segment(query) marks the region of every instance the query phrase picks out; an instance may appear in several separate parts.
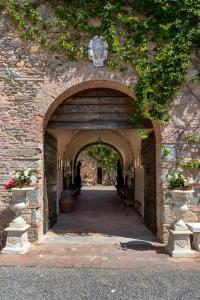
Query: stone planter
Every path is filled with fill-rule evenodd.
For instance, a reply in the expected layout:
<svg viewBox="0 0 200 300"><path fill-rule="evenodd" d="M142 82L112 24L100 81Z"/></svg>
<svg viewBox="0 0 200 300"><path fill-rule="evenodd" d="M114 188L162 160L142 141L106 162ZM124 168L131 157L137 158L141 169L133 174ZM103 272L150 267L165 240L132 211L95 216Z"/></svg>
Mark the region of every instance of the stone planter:
<svg viewBox="0 0 200 300"><path fill-rule="evenodd" d="M190 236L192 233L188 228L184 221L182 219L184 213L188 211L188 205L193 196L194 191L192 190L171 190L172 202L173 202L172 206L172 210L175 212L176 218L175 222L172 225L172 230L169 231L169 238L167 246L166 244L166 249L169 254L173 257L194 257L194 253L191 249L190 238Z"/></svg>
<svg viewBox="0 0 200 300"><path fill-rule="evenodd" d="M28 207L32 196L36 191L34 187L24 187L20 188L13 188L12 191L12 198L10 206L10 209L14 211L16 215L12 222L9 225L5 230L7 232L7 236L6 245L4 249L3 247L2 253L14 253L23 254L29 251L30 249L31 244L28 242L28 238L27 231L30 226L31 225L27 225L25 220L24 219L21 215L22 211Z"/></svg>
<svg viewBox="0 0 200 300"><path fill-rule="evenodd" d="M22 211L27 208L28 208L30 200L29 196L30 192L34 191L36 189L32 187L23 187L21 188L13 188L12 191L12 198L10 206L10 209L14 211L16 215L16 216L13 221L9 224L11 228L12 227L18 227L16 228L22 227L26 225L26 222L21 215Z"/></svg>
<svg viewBox="0 0 200 300"><path fill-rule="evenodd" d="M173 202L172 206L172 210L175 212L176 218L175 222L173 223L172 228L175 230L188 230L188 228L184 221L182 219L184 213L188 211L188 205L192 199L194 192L194 190L180 190L176 189L178 190L171 190L171 194Z"/></svg>

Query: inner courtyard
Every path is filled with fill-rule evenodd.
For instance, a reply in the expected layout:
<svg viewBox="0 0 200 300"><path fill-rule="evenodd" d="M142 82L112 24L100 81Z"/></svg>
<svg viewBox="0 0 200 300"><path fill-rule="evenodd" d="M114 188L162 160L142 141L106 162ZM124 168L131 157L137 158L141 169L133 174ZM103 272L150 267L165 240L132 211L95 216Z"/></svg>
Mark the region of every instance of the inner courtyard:
<svg viewBox="0 0 200 300"><path fill-rule="evenodd" d="M143 222L142 217L133 208L128 208L124 209L123 203L117 194L114 186L103 186L87 186L83 187L79 196L75 201L75 210L67 214L60 213L57 221L53 227L44 235L40 242L46 243L89 244L109 244L132 243L138 245L150 245L154 242L158 242L158 241L155 235L147 229Z"/></svg>

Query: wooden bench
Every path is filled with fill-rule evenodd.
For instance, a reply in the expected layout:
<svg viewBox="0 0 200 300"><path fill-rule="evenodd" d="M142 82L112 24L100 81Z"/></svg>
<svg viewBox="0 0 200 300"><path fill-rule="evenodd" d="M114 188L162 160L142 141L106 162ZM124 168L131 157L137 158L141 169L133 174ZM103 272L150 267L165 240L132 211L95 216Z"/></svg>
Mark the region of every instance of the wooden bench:
<svg viewBox="0 0 200 300"><path fill-rule="evenodd" d="M127 217L130 210L131 209L135 209L138 213L139 214L141 213L137 210L140 208L141 204L140 202L134 199L132 200L131 201L130 196L128 192L128 191L122 188L119 188L118 191L118 195L119 195L123 205L123 210L124 212L125 210Z"/></svg>

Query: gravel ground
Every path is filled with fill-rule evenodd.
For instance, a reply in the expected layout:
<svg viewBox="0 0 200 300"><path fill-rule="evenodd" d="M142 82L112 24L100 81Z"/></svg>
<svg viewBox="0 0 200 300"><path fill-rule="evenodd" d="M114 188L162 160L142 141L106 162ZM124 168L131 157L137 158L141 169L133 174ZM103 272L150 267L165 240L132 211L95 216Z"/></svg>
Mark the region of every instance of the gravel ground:
<svg viewBox="0 0 200 300"><path fill-rule="evenodd" d="M29 300L73 299L89 299L93 300L100 299L131 299L154 299L159 299L176 300L182 299L189 300L200 299L200 271L194 270L160 270L153 270L149 269L143 270L134 269L130 270L118 269L113 270L103 269L55 268L44 268L0 267L0 300L13 300L18 299Z"/></svg>

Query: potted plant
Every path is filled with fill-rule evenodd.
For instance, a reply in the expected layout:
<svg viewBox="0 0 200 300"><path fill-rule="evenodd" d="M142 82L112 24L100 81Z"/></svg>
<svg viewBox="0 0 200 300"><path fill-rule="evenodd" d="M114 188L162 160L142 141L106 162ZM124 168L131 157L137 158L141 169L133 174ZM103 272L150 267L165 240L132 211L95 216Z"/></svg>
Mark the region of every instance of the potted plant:
<svg viewBox="0 0 200 300"><path fill-rule="evenodd" d="M4 185L4 187L8 192L12 191L12 195L10 207L16 214L16 216L12 222L10 223L10 227L22 227L26 225L26 222L21 215L22 211L28 207L31 196L35 191L35 189L32 185L36 183L37 181L36 177L31 169L22 169L13 173L13 177L12 178L9 182Z"/></svg>
<svg viewBox="0 0 200 300"><path fill-rule="evenodd" d="M176 218L175 222L173 224L173 229L181 231L186 230L188 229L185 223L182 219L183 213L187 212L188 210L188 205L190 201L193 196L194 191L190 182L190 179L185 177L182 170L175 170L177 171L173 171L168 174L167 179L173 202L172 206L172 210L175 212Z"/></svg>
<svg viewBox="0 0 200 300"><path fill-rule="evenodd" d="M23 169L16 171L13 172L13 174L12 178L8 183L4 184L4 188L9 192L14 188L23 188L31 185L36 183L37 181L36 177L33 173L33 172L30 168L28 169Z"/></svg>

